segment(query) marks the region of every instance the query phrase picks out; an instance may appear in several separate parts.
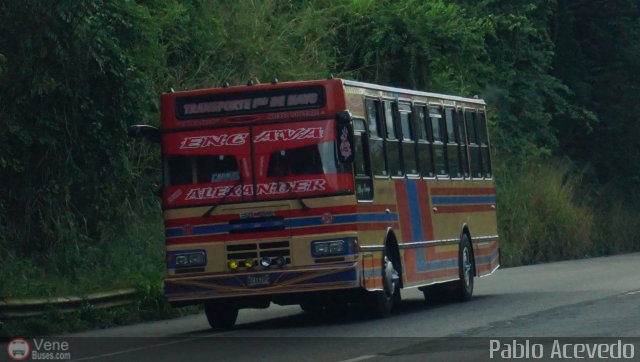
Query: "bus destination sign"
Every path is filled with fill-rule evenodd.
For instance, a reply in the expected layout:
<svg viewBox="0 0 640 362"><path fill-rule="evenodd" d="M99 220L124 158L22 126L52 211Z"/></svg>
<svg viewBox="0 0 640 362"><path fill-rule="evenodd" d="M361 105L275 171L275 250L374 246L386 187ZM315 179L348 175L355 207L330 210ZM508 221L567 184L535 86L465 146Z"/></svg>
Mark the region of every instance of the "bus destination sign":
<svg viewBox="0 0 640 362"><path fill-rule="evenodd" d="M303 88L285 89L274 91L258 91L224 94L215 94L200 96L180 97L176 98L176 119L181 120L186 120L257 113L273 112L317 108L323 107L325 103L325 95L324 88L320 86Z"/></svg>

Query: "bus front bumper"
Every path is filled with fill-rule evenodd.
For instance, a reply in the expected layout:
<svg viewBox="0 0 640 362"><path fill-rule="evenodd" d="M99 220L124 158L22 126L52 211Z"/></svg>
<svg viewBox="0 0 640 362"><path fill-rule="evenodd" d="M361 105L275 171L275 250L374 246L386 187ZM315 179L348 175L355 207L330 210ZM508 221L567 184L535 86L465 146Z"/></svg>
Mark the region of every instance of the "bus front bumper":
<svg viewBox="0 0 640 362"><path fill-rule="evenodd" d="M358 262L296 268L275 269L262 271L229 273L199 276L186 276L166 278L164 282L165 295L172 304L181 304L185 302L223 298L262 296L291 293L325 291L356 288L360 286L360 274L357 266Z"/></svg>

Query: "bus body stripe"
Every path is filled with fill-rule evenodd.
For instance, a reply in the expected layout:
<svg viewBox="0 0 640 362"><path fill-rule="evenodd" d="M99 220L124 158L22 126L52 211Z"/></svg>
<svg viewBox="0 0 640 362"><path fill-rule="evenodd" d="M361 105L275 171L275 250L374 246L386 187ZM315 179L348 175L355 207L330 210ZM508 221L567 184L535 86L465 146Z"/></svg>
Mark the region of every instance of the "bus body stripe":
<svg viewBox="0 0 640 362"><path fill-rule="evenodd" d="M410 242L414 240L412 235L411 218L408 202L408 198L406 181L403 179L399 180L395 180L395 190L398 207L398 214L400 221L400 227L402 236L400 241L405 242Z"/></svg>
<svg viewBox="0 0 640 362"><path fill-rule="evenodd" d="M431 212L429 189L427 186L426 182L418 182L418 195L419 203L422 219L423 235L427 237L420 240L434 240Z"/></svg>
<svg viewBox="0 0 640 362"><path fill-rule="evenodd" d="M423 227L422 228L423 222L421 215L419 201L417 197L417 184L421 181L413 180L407 180L407 195L409 206L411 218L411 225L413 237L411 240L414 241L419 241L424 240Z"/></svg>

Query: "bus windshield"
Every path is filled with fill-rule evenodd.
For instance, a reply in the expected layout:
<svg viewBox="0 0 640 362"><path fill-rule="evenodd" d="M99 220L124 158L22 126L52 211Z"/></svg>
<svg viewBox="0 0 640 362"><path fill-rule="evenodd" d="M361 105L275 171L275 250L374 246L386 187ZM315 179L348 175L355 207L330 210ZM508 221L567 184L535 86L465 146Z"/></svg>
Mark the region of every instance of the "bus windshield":
<svg viewBox="0 0 640 362"><path fill-rule="evenodd" d="M351 171L337 161L335 138L335 120L326 120L216 129L166 134L163 142L165 178L164 199L165 207L264 200L298 198L352 192L353 186Z"/></svg>

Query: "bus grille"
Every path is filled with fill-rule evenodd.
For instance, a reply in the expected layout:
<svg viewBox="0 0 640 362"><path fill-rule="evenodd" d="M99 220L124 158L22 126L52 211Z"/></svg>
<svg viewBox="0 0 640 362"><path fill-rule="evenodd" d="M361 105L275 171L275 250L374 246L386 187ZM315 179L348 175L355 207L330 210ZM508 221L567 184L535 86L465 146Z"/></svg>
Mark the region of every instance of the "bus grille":
<svg viewBox="0 0 640 362"><path fill-rule="evenodd" d="M275 258L281 256L285 258L286 264L290 264L291 262L290 246L289 241L278 241L276 242L250 243L246 244L234 244L226 246L227 256L227 261L236 260L243 261L249 259L254 261L254 265L258 265L259 260L263 257Z"/></svg>

